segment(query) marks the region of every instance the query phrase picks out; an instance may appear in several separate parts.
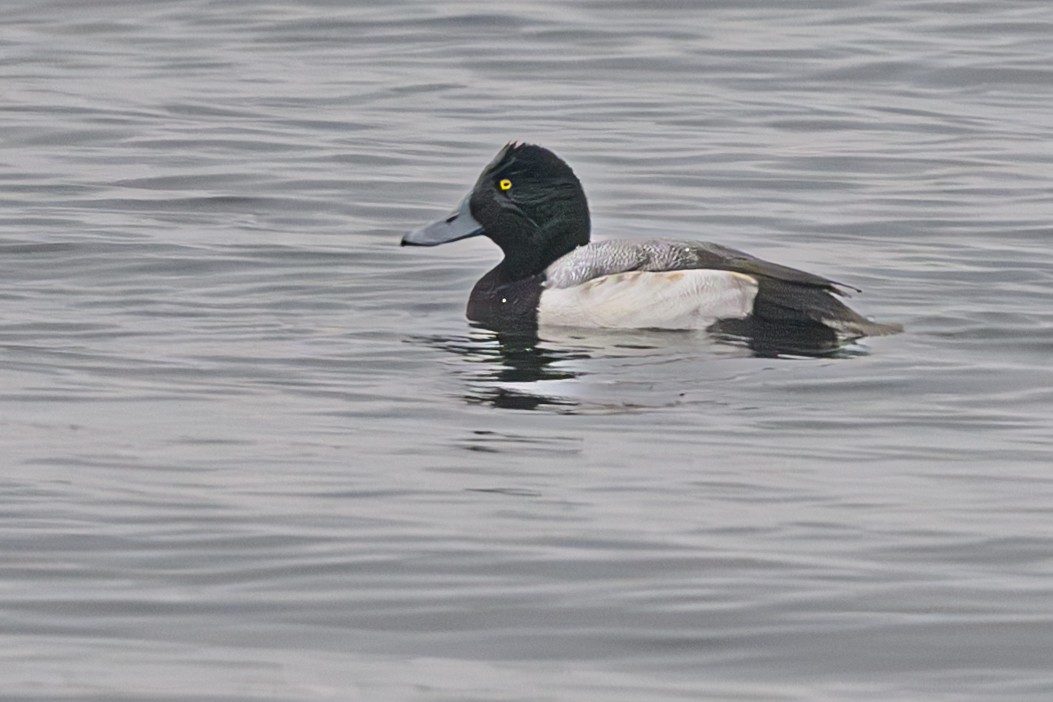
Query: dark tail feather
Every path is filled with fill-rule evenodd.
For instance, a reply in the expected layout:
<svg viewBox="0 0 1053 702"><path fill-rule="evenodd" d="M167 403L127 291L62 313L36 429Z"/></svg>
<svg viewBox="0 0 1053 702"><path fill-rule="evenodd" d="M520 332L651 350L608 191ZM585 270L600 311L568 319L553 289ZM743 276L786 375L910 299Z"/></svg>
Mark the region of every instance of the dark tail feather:
<svg viewBox="0 0 1053 702"><path fill-rule="evenodd" d="M831 289L758 276L758 290L752 316L742 320L723 320L711 327L715 331L759 340L773 347L783 347L789 350L820 350L836 348L844 343L861 337L889 335L904 331L902 325L879 323L867 320L839 300Z"/></svg>

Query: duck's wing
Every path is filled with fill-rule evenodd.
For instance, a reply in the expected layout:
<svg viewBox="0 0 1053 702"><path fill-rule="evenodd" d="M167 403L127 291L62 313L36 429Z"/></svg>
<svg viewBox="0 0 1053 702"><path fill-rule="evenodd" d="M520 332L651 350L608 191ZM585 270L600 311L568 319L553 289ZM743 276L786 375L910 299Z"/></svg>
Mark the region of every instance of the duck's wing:
<svg viewBox="0 0 1053 702"><path fill-rule="evenodd" d="M698 269L724 270L743 274L752 277L763 277L821 289L844 296L858 289L811 273L769 262L741 251L713 243L669 240L649 240L641 241L611 240L596 242L577 248L552 264L546 271L546 286L556 288L572 287L602 276L633 271L659 272Z"/></svg>
<svg viewBox="0 0 1053 702"><path fill-rule="evenodd" d="M849 308L834 296L846 296L856 289L824 277L760 259L749 254L718 244L667 240L642 241L602 241L580 247L556 261L546 271L542 301L559 302L561 311L569 306L581 311L644 308L647 312L625 312L626 317L643 320L670 315L682 320L692 304L703 306L707 313L695 319L711 318L737 320L727 331L748 334L772 331L824 329L840 339L895 333L902 327L871 322ZM681 272L687 275L674 277L671 272ZM595 326L610 326L599 320ZM615 282L609 286L600 283Z"/></svg>
<svg viewBox="0 0 1053 702"><path fill-rule="evenodd" d="M742 319L750 314L758 286L754 279L730 270L701 265L690 244L672 241L602 241L580 247L559 259L546 270L544 288L537 308L540 325L618 328L702 329L721 319Z"/></svg>
<svg viewBox="0 0 1053 702"><path fill-rule="evenodd" d="M692 250L700 267L729 270L752 276L757 276L809 287L819 288L838 295L848 297L853 292L861 292L858 288L807 272L767 261L738 250L712 243L700 243L693 245Z"/></svg>

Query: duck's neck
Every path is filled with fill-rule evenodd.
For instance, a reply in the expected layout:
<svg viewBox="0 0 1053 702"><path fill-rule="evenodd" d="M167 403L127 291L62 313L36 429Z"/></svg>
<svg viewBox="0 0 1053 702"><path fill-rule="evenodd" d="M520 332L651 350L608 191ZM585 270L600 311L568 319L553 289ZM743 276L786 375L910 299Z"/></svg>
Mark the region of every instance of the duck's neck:
<svg viewBox="0 0 1053 702"><path fill-rule="evenodd" d="M536 244L529 246L517 246L504 250L505 258L491 273L506 281L520 280L541 274L549 265L578 247L589 243L589 222L586 214L584 219L574 220L572 225L553 230L537 229L530 237Z"/></svg>

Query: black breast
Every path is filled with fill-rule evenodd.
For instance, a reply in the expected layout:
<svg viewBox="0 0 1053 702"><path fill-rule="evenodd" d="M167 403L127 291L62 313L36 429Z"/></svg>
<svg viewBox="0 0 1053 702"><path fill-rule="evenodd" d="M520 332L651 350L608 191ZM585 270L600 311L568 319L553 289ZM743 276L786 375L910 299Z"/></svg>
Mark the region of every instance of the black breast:
<svg viewBox="0 0 1053 702"><path fill-rule="evenodd" d="M466 312L468 319L482 326L497 331L531 331L537 329L537 310L542 290L543 274L519 280L507 280L502 269L498 266L477 282L470 295Z"/></svg>

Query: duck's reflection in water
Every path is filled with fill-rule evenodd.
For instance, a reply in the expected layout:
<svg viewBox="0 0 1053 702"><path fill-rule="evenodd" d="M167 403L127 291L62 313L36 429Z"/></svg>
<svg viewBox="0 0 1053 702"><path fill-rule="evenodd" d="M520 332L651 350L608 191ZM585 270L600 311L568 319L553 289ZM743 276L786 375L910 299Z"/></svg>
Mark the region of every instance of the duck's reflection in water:
<svg viewBox="0 0 1053 702"><path fill-rule="evenodd" d="M483 329L472 329L468 335L420 337L414 339L459 356L467 363L462 374L468 387L464 400L473 403L483 403L502 408L526 410L545 409L570 410L579 404L574 400L545 392L545 384L557 381L571 381L581 374L571 367L572 362L591 358L588 350L542 343L536 334L502 334Z"/></svg>
<svg viewBox="0 0 1053 702"><path fill-rule="evenodd" d="M546 330L543 339L535 333L510 334L475 328L468 335L417 337L413 340L460 356L467 364L457 373L464 378L467 389L463 399L469 402L510 409L568 412L622 412L642 409L650 404L641 397L640 385L651 386L657 379L653 366L670 362L735 357L741 358L753 355L749 348L725 343L701 332L639 331L571 331L556 333ZM580 382L584 377L602 375L594 383ZM628 377L623 372L626 365L637 366ZM668 404L670 398L666 397L659 404Z"/></svg>
<svg viewBox="0 0 1053 702"><path fill-rule="evenodd" d="M842 358L865 355L866 348L858 345L835 348L781 343L715 335L702 332L571 330L562 333L546 330L542 339L535 333L508 334L475 327L467 335L415 337L410 340L455 354L466 363L456 371L466 384L465 401L509 409L554 411L568 413L595 412L623 412L673 404L683 395L679 371L694 373L702 364L720 360L828 358ZM582 382L589 375L594 382Z"/></svg>

